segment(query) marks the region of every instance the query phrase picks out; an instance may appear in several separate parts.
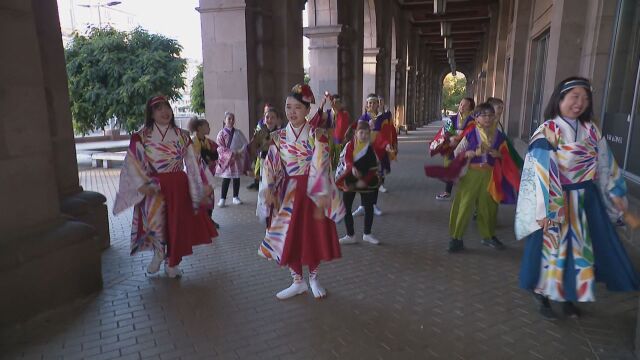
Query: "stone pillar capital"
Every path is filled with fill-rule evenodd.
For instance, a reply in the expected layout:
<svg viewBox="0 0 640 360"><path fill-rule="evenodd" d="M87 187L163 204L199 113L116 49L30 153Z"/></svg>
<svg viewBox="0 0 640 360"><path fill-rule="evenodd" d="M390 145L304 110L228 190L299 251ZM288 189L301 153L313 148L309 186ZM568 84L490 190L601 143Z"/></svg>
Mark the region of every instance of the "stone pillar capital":
<svg viewBox="0 0 640 360"><path fill-rule="evenodd" d="M310 39L316 38L333 37L338 37L342 33L343 27L342 25L330 25L326 26L303 27L303 35Z"/></svg>
<svg viewBox="0 0 640 360"><path fill-rule="evenodd" d="M241 11L246 9L247 5L245 0L200 0L200 6L195 9L201 14L206 13L212 13L230 11Z"/></svg>

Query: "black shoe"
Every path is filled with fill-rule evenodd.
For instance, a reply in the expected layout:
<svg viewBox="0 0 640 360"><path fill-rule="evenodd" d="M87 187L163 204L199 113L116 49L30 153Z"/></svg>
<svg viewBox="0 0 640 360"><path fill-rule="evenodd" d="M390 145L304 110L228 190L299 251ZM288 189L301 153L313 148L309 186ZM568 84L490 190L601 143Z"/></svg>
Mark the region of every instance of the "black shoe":
<svg viewBox="0 0 640 360"><path fill-rule="evenodd" d="M452 238L449 243L448 253L453 253L458 252L464 249L464 247L463 240L458 239L454 239Z"/></svg>
<svg viewBox="0 0 640 360"><path fill-rule="evenodd" d="M501 250L505 248L504 244L501 242L500 242L495 236L490 239L483 239L481 242L483 245L491 247L495 249Z"/></svg>
<svg viewBox="0 0 640 360"><path fill-rule="evenodd" d="M548 298L542 295L536 293L536 297L540 304L539 312L545 319L550 320L556 320L557 316L554 312L551 306L550 302Z"/></svg>
<svg viewBox="0 0 640 360"><path fill-rule="evenodd" d="M259 186L257 182L255 182L251 184L246 187L249 190L258 190L259 188Z"/></svg>
<svg viewBox="0 0 640 360"><path fill-rule="evenodd" d="M581 315L581 310L572 302L564 302L563 305L563 311L565 315L566 316L572 318L579 318Z"/></svg>
<svg viewBox="0 0 640 360"><path fill-rule="evenodd" d="M221 228L220 227L220 225L216 222L212 220L214 225L216 228L217 229Z"/></svg>

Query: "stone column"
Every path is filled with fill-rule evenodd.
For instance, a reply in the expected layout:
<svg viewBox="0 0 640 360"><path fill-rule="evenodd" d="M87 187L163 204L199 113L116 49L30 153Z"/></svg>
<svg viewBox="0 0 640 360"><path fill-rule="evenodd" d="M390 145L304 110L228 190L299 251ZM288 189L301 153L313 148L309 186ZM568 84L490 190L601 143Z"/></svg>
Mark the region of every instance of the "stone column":
<svg viewBox="0 0 640 360"><path fill-rule="evenodd" d="M283 112L285 99L293 86L298 83L302 83L304 79L303 58L303 36L302 13L305 1L301 0L271 0L271 11L273 15L270 23L264 24L273 28L272 52L273 60L274 88L267 88L262 95L266 97L272 93L275 98L273 101L275 106Z"/></svg>
<svg viewBox="0 0 640 360"><path fill-rule="evenodd" d="M505 90L504 86L505 82L505 64L506 60L507 38L509 27L509 11L510 7L508 1L501 1L499 7L499 23L498 27L496 51L491 59L494 64L495 70L493 80L493 96L500 98L505 101L504 96Z"/></svg>
<svg viewBox="0 0 640 360"><path fill-rule="evenodd" d="M247 31L248 21L247 12L248 12L246 0L201 0L199 9L201 20L204 72L206 115L209 121L213 136L221 129L225 111L235 112L236 118L236 127L246 135L252 134L252 128L251 124L255 122L256 115L253 109L255 100L255 90L249 87L248 79L250 71L254 71L256 64L250 56L255 54L255 49L251 48L252 54L248 52Z"/></svg>
<svg viewBox="0 0 640 360"><path fill-rule="evenodd" d="M491 18L490 20L489 31L485 44L486 53L486 85L482 99L484 101L489 97L494 96L494 81L496 73L495 62L495 55L497 52L498 40L499 14L499 5L494 3L489 6L489 11Z"/></svg>
<svg viewBox="0 0 640 360"><path fill-rule="evenodd" d="M380 52L380 48L368 48L363 50L363 84L362 89L363 109L366 104L366 96L370 93L378 93L376 84L378 63L377 58ZM381 93L377 95L385 95Z"/></svg>
<svg viewBox="0 0 640 360"><path fill-rule="evenodd" d="M551 95L556 84L563 79L570 76L574 76L579 69L576 68L577 55L581 53L584 36L584 30L587 7L583 1L577 0L558 0L553 3L552 17L548 47L547 59L556 59L556 61L547 61L546 66L544 93L543 98L548 99Z"/></svg>
<svg viewBox="0 0 640 360"><path fill-rule="evenodd" d="M362 112L362 75L363 41L362 37L363 19L363 0L322 0L308 3L309 26L304 29L304 35L310 39L310 69L311 87L319 98L324 91L339 93L342 97L345 107L353 117L358 117Z"/></svg>
<svg viewBox="0 0 640 360"><path fill-rule="evenodd" d="M103 249L110 247L110 240L108 216L105 196L99 193L88 191L83 191L79 185L78 170L76 159L75 145L71 117L64 51L62 46L57 4L52 1L41 1L33 8L42 64L47 64L43 69L43 75L45 98L47 103L48 121L52 145L52 152L59 198L62 212L71 216L96 228Z"/></svg>
<svg viewBox="0 0 640 360"><path fill-rule="evenodd" d="M56 39L43 36L43 29L53 24L54 20L39 23L39 18L44 14L57 21L57 9L55 0L37 1L24 1L13 0L3 3L0 12L3 23L0 37L3 47L0 59L0 105L0 169L0 187L6 190L0 203L0 264L0 293L12 295L0 298L0 308L12 310L0 317L0 326L24 321L38 313L92 293L102 287L100 245L94 228L86 224L71 220L60 213L60 194L77 190L77 172L75 187L71 167L64 166L58 169L58 161L76 163L75 157L64 140L70 135L64 132L64 121L71 122L70 117L64 118L63 104L67 93L53 94L57 89L66 88L66 77L60 68L62 49L61 36Z"/></svg>
<svg viewBox="0 0 640 360"><path fill-rule="evenodd" d="M511 66L507 75L509 79L508 85L506 90L507 95L504 118L506 121L507 132L510 137L518 137L527 136L526 131L522 129L522 120L524 109L524 85L526 82L527 50L529 35L529 26L532 8L531 2L524 0L515 0L514 19L511 30L510 42L511 54Z"/></svg>

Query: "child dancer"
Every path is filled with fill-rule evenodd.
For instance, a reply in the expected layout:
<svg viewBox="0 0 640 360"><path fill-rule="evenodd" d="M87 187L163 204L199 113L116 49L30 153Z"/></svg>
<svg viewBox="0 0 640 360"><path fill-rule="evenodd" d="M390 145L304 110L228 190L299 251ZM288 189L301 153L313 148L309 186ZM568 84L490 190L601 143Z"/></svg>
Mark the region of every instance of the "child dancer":
<svg viewBox="0 0 640 360"><path fill-rule="evenodd" d="M324 298L327 292L318 279L318 268L320 263L341 257L335 222L341 220L344 215L344 208L337 189L333 181L329 156L329 139L325 130L318 128L322 123L324 99L313 119L307 123L306 117L310 111L310 104L314 102L314 97L309 85L295 85L286 100L286 115L289 123L285 128L272 133L272 142L263 167L262 179L265 190L259 195L264 197L264 203L274 207L274 215L259 249L259 254L267 258L276 260L280 265L289 267L293 278L291 286L277 293L276 298L283 300L304 293L309 289L303 277L302 267L306 265L309 269L309 284L315 298Z"/></svg>
<svg viewBox="0 0 640 360"><path fill-rule="evenodd" d="M200 155L201 158L207 166L211 173L215 175L215 169L218 157L217 149L218 145L214 141L207 137L210 133L210 128L207 119L199 119L196 115L189 120L189 129L193 135L192 138L195 153ZM207 210L210 218L212 217L213 209L213 200ZM212 219L213 222L217 229L219 229L219 224Z"/></svg>
<svg viewBox="0 0 640 360"><path fill-rule="evenodd" d="M357 242L354 236L354 225L351 210L356 193L360 193L361 202L365 213L365 223L363 237L363 241L376 245L380 243L371 233L374 215L373 209L375 194L380 185L379 170L379 162L372 145L370 143L370 128L368 122L358 122L355 139L347 143L340 156L340 161L336 174L336 184L343 192L343 199L346 210L345 221L347 235L340 239L340 244L353 244Z"/></svg>
<svg viewBox="0 0 640 360"><path fill-rule="evenodd" d="M497 129L494 108L489 103L482 103L476 107L474 128L463 137L454 152L454 156L462 156L469 160L467 173L461 178L452 205L449 224L451 239L449 246L449 252L457 252L464 248L462 237L474 210L477 205L477 224L482 237L482 244L497 249L503 249L504 245L495 237L495 231L497 220L498 203L514 204L519 185L519 170L511 158L506 143L506 135Z"/></svg>
<svg viewBox="0 0 640 360"><path fill-rule="evenodd" d="M235 115L229 111L225 113L224 127L217 135L218 152L219 157L215 172L216 176L223 178L221 193L221 197L218 203L219 208L225 207L227 193L231 180L233 180L233 205L239 205L243 203L239 198L240 176L246 174L249 170L250 162L248 148L248 142L243 132L235 128Z"/></svg>

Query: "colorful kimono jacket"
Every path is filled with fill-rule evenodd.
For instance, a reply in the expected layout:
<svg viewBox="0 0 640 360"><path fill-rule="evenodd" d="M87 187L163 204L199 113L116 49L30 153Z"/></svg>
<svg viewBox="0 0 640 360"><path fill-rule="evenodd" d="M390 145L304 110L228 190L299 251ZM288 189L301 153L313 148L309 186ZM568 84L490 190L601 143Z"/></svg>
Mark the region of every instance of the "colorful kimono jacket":
<svg viewBox="0 0 640 360"><path fill-rule="evenodd" d="M371 142L374 150L381 164L381 174L390 173L390 160L395 159L395 151L391 156L386 150L386 146L389 145L397 152L397 132L392 122L391 111L387 111L374 117L366 111L358 120L370 122L373 118L374 122L374 126L371 129Z"/></svg>
<svg viewBox="0 0 640 360"><path fill-rule="evenodd" d="M225 127L218 133L216 141L218 145L217 149L219 156L215 172L216 176L224 178L238 178L247 173L250 169L250 161L248 149L248 141L242 132L236 128L230 129Z"/></svg>
<svg viewBox="0 0 640 360"><path fill-rule="evenodd" d="M461 115L457 114L443 120L443 126L436 135L429 145L430 151L430 156L433 156L437 154L442 154L445 158L445 165L447 165L449 161L453 159L453 152L455 148L450 145L450 138L455 136L459 139L465 136L472 128L469 126L474 123L474 118L470 115L466 116L465 121L460 121Z"/></svg>
<svg viewBox="0 0 640 360"><path fill-rule="evenodd" d="M194 147L194 151L196 154L200 154L200 156L205 163L208 167L211 173L215 175L215 169L217 164L218 154L217 150L218 146L214 141L210 139L205 137L204 141L201 141L197 136L193 136L192 140Z"/></svg>
<svg viewBox="0 0 640 360"><path fill-rule="evenodd" d="M474 150L482 154L473 158L466 164L485 164L492 167L492 176L487 190L496 203L509 204L515 204L520 184L520 171L517 164L511 156L508 144L508 138L503 132L497 129L494 130L493 141L490 148L498 151L501 156L497 159L488 153L489 149L485 149L482 143L480 132L475 123L470 126L470 130L466 134L460 141L454 152L454 157L463 156L465 151Z"/></svg>
<svg viewBox="0 0 640 360"><path fill-rule="evenodd" d="M129 147L120 176L119 188L115 201L113 212L117 214L134 205L134 210L131 234L131 256L139 251L152 250L163 254L167 246L170 267L177 265L183 256L191 254L193 245L211 243L211 239L217 236L216 230L206 212L201 209L213 200L204 198L204 186L213 184L213 176L199 156L194 151L191 140L187 132L177 128L169 129L166 139L161 141L153 139L151 130L144 129L132 135ZM145 184L154 186L159 190L154 196L146 196L137 190Z"/></svg>
<svg viewBox="0 0 640 360"><path fill-rule="evenodd" d="M329 139L324 129L316 129L309 124L317 121L312 121L295 130L290 124L272 134L272 142L262 168L261 203L265 204L265 190L270 189L278 200L273 206L271 220L259 249L259 254L282 265L295 264L306 265L312 268L318 265L320 261L328 261L341 256L335 223L343 218L345 210L331 174L329 155ZM330 206L322 211L316 206L319 196L330 196ZM313 119L323 115L321 108ZM264 214L269 213L269 208L259 211Z"/></svg>
<svg viewBox="0 0 640 360"><path fill-rule="evenodd" d="M339 189L343 191L368 192L377 190L381 183L379 175L380 164L373 148L370 144L364 144L357 146L357 140L353 140L347 143L340 156L340 162L336 171L336 184ZM351 171L355 167L362 176L360 179L356 178ZM357 182L362 179L367 186L361 187L357 187ZM355 149L360 146L359 150Z"/></svg>
<svg viewBox="0 0 640 360"><path fill-rule="evenodd" d="M638 290L640 281L620 241L612 221L619 219L621 215L612 205L611 196L625 197L626 184L605 140L594 124L576 122L575 128L566 120L558 117L542 124L532 137L523 170L515 222L516 239L527 238L520 276L520 286L558 301L594 301L595 280L605 282L609 290L620 291ZM536 221L549 218L552 222L548 232L544 233Z"/></svg>

